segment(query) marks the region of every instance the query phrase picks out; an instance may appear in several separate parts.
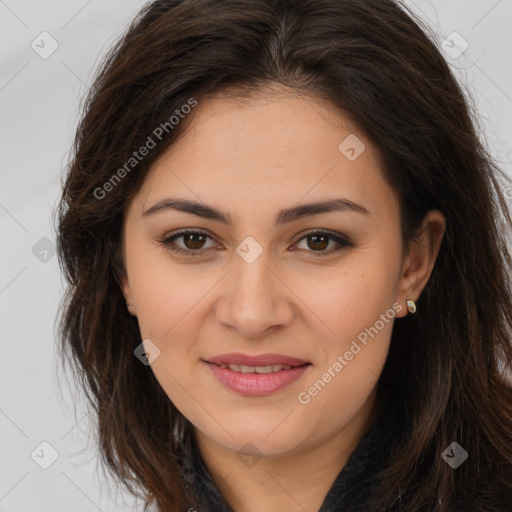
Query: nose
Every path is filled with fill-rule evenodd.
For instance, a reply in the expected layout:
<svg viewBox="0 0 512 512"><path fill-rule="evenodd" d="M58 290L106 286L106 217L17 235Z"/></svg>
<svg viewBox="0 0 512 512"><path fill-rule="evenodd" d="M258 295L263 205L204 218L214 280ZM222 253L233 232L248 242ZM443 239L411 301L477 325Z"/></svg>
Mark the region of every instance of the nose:
<svg viewBox="0 0 512 512"><path fill-rule="evenodd" d="M294 315L293 298L294 294L287 285L286 279L270 266L264 251L255 261L248 263L243 258L236 256L233 269L226 278L221 290L221 295L217 302L215 310L216 319L222 326L231 330L235 330L246 339L260 339L268 335L270 330L282 328L290 324Z"/></svg>

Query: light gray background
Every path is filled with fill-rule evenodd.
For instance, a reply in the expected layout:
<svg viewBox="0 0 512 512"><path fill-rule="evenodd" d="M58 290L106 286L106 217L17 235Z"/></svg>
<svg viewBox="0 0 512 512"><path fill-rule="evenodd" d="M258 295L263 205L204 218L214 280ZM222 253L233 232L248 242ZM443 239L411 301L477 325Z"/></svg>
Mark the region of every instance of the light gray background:
<svg viewBox="0 0 512 512"><path fill-rule="evenodd" d="M130 497L117 492L112 482L106 482L98 468L97 451L81 406L73 402L73 390L67 390L67 381L56 377L54 321L64 285L53 250L54 235L50 218L60 191L60 179L76 127L80 102L89 85L99 58L124 29L144 3L136 0L46 0L0 0L0 36L3 58L0 74L1 138L1 164L0 213L2 236L0 275L0 310L2 330L2 350L0 378L0 512L74 512L143 510ZM436 31L439 45L456 30L470 46L458 59L445 54L460 82L475 100L482 136L491 152L508 174L512 175L512 84L511 47L512 0L406 0L407 4ZM33 41L41 46L39 35L46 30L58 43L58 49L45 60L30 47ZM42 469L32 458L41 463L50 462L51 450L39 444L45 440L58 452L58 457L48 469ZM461 46L451 35L452 45ZM64 398L59 400L59 388Z"/></svg>

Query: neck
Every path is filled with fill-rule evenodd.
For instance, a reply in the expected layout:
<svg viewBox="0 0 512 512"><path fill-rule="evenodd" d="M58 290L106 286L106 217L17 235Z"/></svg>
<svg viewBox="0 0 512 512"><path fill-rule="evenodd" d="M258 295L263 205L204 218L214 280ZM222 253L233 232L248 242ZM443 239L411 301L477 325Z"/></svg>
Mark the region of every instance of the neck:
<svg viewBox="0 0 512 512"><path fill-rule="evenodd" d="M318 511L332 485L375 418L374 400L369 400L358 414L343 428L330 437L307 449L300 449L274 456L264 456L254 464L246 466L242 464L237 453L211 440L195 428L195 434L200 453L216 485L224 498L235 512L259 512L263 510L270 512L279 512L286 510L291 512Z"/></svg>

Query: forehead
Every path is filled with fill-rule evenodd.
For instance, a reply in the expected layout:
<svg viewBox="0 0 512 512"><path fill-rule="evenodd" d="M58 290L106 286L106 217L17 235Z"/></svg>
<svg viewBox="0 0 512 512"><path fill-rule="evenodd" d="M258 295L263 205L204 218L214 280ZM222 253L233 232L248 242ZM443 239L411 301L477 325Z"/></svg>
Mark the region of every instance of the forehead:
<svg viewBox="0 0 512 512"><path fill-rule="evenodd" d="M233 97L220 94L200 99L187 130L153 165L138 195L138 202L146 208L168 193L223 206L222 210L258 208L265 204L269 207L295 204L300 201L308 202L342 195L355 202L362 202L369 197L382 199L380 208L394 207L396 198L384 179L377 151L350 118L327 102L312 96L276 90L269 92L261 92L245 97Z"/></svg>

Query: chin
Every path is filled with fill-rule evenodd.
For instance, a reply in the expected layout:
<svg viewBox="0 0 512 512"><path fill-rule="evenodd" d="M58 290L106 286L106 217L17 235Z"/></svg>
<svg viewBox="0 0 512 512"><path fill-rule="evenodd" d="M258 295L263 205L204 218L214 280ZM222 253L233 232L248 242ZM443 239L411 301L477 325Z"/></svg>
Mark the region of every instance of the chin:
<svg viewBox="0 0 512 512"><path fill-rule="evenodd" d="M258 456L275 456L292 451L303 442L304 430L298 427L296 432L289 428L275 428L280 422L274 422L271 424L261 424L258 426L248 426L248 423L238 428L233 427L228 429L229 434L221 429L221 433L216 429L210 432L202 430L202 433L223 447L237 453Z"/></svg>

